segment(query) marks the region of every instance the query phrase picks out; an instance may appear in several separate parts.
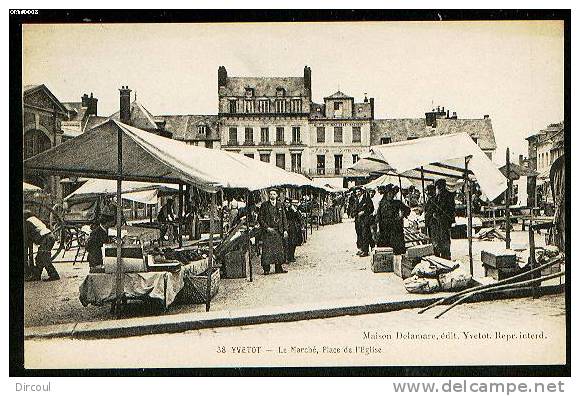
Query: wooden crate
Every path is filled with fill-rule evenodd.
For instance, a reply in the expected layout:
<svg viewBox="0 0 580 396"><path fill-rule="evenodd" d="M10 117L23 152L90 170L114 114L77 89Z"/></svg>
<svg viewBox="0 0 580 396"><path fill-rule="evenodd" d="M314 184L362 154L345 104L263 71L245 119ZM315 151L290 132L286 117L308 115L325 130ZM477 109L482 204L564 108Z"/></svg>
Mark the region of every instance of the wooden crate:
<svg viewBox="0 0 580 396"><path fill-rule="evenodd" d="M486 277L490 277L497 281L503 280L519 274L523 272L519 267L513 268L497 268L483 264ZM531 275L520 279L518 281L528 280L532 279Z"/></svg>
<svg viewBox="0 0 580 396"><path fill-rule="evenodd" d="M434 249L432 244L420 244L422 245L418 245L407 248L406 253L405 255L409 258L420 258L426 256L433 255L434 253Z"/></svg>
<svg viewBox="0 0 580 396"><path fill-rule="evenodd" d="M481 250L481 260L484 265L495 268L517 268L516 254L513 250L505 249L498 249L500 250L491 251Z"/></svg>
<svg viewBox="0 0 580 396"><path fill-rule="evenodd" d="M198 275L189 274L184 276L184 285L176 297L176 301L183 303L196 304L207 303L207 269L205 272ZM220 277L220 268L213 268L211 276L210 296L210 300L216 295L219 289Z"/></svg>
<svg viewBox="0 0 580 396"><path fill-rule="evenodd" d="M394 268L393 267L394 257L392 248L376 248L373 254L371 267L374 273L393 272Z"/></svg>

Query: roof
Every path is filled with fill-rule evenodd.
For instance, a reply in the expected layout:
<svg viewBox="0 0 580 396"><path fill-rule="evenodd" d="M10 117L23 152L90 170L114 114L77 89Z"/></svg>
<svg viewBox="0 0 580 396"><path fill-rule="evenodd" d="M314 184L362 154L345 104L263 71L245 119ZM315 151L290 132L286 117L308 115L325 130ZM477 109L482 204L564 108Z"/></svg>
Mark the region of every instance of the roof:
<svg viewBox="0 0 580 396"><path fill-rule="evenodd" d="M538 176L538 172L535 171L527 167L517 164L510 162L510 174L511 174L510 178L513 180L519 179L519 177ZM507 174L506 169L508 165L502 165L499 169L505 177Z"/></svg>
<svg viewBox="0 0 580 396"><path fill-rule="evenodd" d="M410 137L418 138L450 134L464 132L468 133L472 138L476 138L481 149L486 150L495 150L497 147L493 130L491 119L487 118L481 119L451 119L443 118L437 119L437 126L433 128L427 126L424 118L404 118L400 119L377 119L372 122L371 127L371 145L375 145L380 144L381 137L390 137L392 142L396 142L406 140Z"/></svg>
<svg viewBox="0 0 580 396"><path fill-rule="evenodd" d="M325 99L352 99L354 98L345 94L339 90L333 94L329 96L324 98Z"/></svg>
<svg viewBox="0 0 580 396"><path fill-rule="evenodd" d="M304 84L304 77L227 77L225 87L220 88L220 96L236 96L240 97L245 95L246 88L254 88L254 97L260 97L264 96L271 97L275 97L277 88L284 88L286 96L309 96Z"/></svg>
<svg viewBox="0 0 580 396"><path fill-rule="evenodd" d="M40 91L44 92L49 98L56 106L59 111L67 115L68 115L68 110L50 90L43 84L31 84L23 86L23 98L29 97Z"/></svg>
<svg viewBox="0 0 580 396"><path fill-rule="evenodd" d="M123 159L123 179L129 181L136 181L190 184L204 191L214 192L222 188L233 188L257 190L278 186L314 186L311 181L302 175L285 171L271 164L248 158L239 154L191 145L141 130L114 120L110 120L90 131L43 152L24 161L24 168L35 172L56 175L81 176L104 179L117 179L117 142L119 133L122 137Z"/></svg>
<svg viewBox="0 0 580 396"><path fill-rule="evenodd" d="M87 107L83 107L81 102L63 102L63 104L68 111L70 112L74 112L74 116L70 117L69 118L70 121L82 120L84 117L87 110Z"/></svg>
<svg viewBox="0 0 580 396"><path fill-rule="evenodd" d="M137 128L145 130L156 130L159 128L155 122L154 117L145 107L135 100L131 103L130 112L131 112L130 117L131 125ZM118 111L108 118L120 121L120 111Z"/></svg>
<svg viewBox="0 0 580 396"><path fill-rule="evenodd" d="M172 133L173 138L177 140L189 141L206 140L220 140L217 115L161 115L163 116L157 116L165 121L165 129ZM207 134L199 134L197 126L205 125L207 129Z"/></svg>

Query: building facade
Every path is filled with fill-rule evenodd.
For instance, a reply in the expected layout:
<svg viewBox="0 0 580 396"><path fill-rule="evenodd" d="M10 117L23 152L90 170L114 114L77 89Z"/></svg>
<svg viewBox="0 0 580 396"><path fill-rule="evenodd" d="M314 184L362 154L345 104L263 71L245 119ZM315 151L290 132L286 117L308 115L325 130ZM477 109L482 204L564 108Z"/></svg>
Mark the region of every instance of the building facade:
<svg viewBox="0 0 580 396"><path fill-rule="evenodd" d="M307 151L309 136L309 121L311 98L311 76L310 68L306 66L302 77L229 77L224 66L218 68L218 118L222 149L242 154L260 161L272 163L281 168L291 171L298 172L311 167Z"/></svg>
<svg viewBox="0 0 580 396"><path fill-rule="evenodd" d="M311 177L332 178L342 178L347 167L355 163L363 154L367 152L370 145L371 124L374 117L374 99L365 98L362 103L355 103L354 98L339 91L324 98L324 104L312 103L309 124L309 145L307 152L310 157L309 162L312 167L305 169L304 173Z"/></svg>

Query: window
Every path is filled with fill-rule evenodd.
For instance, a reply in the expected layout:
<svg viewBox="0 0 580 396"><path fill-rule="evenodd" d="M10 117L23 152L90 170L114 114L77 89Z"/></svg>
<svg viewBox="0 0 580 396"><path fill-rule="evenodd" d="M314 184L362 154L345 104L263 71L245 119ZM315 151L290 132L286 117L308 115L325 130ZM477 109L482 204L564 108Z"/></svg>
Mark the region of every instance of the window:
<svg viewBox="0 0 580 396"><path fill-rule="evenodd" d="M342 142L343 140L343 132L342 127L334 127L334 141L335 143Z"/></svg>
<svg viewBox="0 0 580 396"><path fill-rule="evenodd" d="M261 130L261 143L264 144L269 144L269 128L267 127L262 127Z"/></svg>
<svg viewBox="0 0 580 396"><path fill-rule="evenodd" d="M202 135L207 136L207 131L208 129L206 125L198 125L197 127L197 131L198 135Z"/></svg>
<svg viewBox="0 0 580 396"><path fill-rule="evenodd" d="M392 141L391 137L383 137L380 139L380 143L381 145L384 144L390 144Z"/></svg>
<svg viewBox="0 0 580 396"><path fill-rule="evenodd" d="M301 110L302 105L301 107L302 102L301 99L292 99L290 104L291 106L291 112L294 113L300 113L302 109Z"/></svg>
<svg viewBox="0 0 580 396"><path fill-rule="evenodd" d="M292 153L291 156L291 168L292 172L300 172L301 170L301 153Z"/></svg>
<svg viewBox="0 0 580 396"><path fill-rule="evenodd" d="M245 96L248 97L252 97L254 94L254 89L252 88L245 88Z"/></svg>
<svg viewBox="0 0 580 396"><path fill-rule="evenodd" d="M317 143L324 143L325 141L325 128L324 126L320 126L318 127L317 128Z"/></svg>
<svg viewBox="0 0 580 396"><path fill-rule="evenodd" d="M229 113L233 113L233 114L237 113L237 101L236 99L233 99L229 100Z"/></svg>
<svg viewBox="0 0 580 396"><path fill-rule="evenodd" d="M270 154L268 153L261 153L260 156L260 161L269 163L270 161Z"/></svg>
<svg viewBox="0 0 580 396"><path fill-rule="evenodd" d="M353 126L352 129L353 136L352 137L352 142L355 143L360 143L361 141L361 127L359 126Z"/></svg>
<svg viewBox="0 0 580 396"><path fill-rule="evenodd" d="M269 100L265 99L261 99L259 100L258 101L258 112L263 113L269 113L270 111L270 104Z"/></svg>
<svg viewBox="0 0 580 396"><path fill-rule="evenodd" d="M334 109L335 111L340 110L341 106L341 103L339 102L334 102Z"/></svg>
<svg viewBox="0 0 580 396"><path fill-rule="evenodd" d="M252 100L245 100L244 103L244 112L247 113L254 113L255 111L254 101Z"/></svg>
<svg viewBox="0 0 580 396"><path fill-rule="evenodd" d="M334 156L335 160L335 167L334 165L335 170L335 174L340 174L342 169L342 164L343 156L341 155L336 155Z"/></svg>
<svg viewBox="0 0 580 396"><path fill-rule="evenodd" d="M276 109L276 113L285 113L286 111L286 103L284 99L277 99L275 102Z"/></svg>
<svg viewBox="0 0 580 396"><path fill-rule="evenodd" d="M276 143L283 143L284 141L284 127L276 127Z"/></svg>
<svg viewBox="0 0 580 396"><path fill-rule="evenodd" d="M357 161L358 163L359 157L359 155L357 154L352 154L352 162L354 165Z"/></svg>
<svg viewBox="0 0 580 396"><path fill-rule="evenodd" d="M300 127L292 127L292 142L295 143L301 143L300 134Z"/></svg>
<svg viewBox="0 0 580 396"><path fill-rule="evenodd" d="M285 89L280 87L279 86L276 90L276 96L279 97L284 97L285 95Z"/></svg>
<svg viewBox="0 0 580 396"><path fill-rule="evenodd" d="M285 169L285 154L281 153L277 153L279 154L276 154L276 166L280 168Z"/></svg>
<svg viewBox="0 0 580 396"><path fill-rule="evenodd" d="M231 144L237 144L237 128L235 127L230 127L229 130L229 138L228 143Z"/></svg>
<svg viewBox="0 0 580 396"><path fill-rule="evenodd" d="M252 153L246 153L243 155L249 158L254 159L254 154Z"/></svg>
<svg viewBox="0 0 580 396"><path fill-rule="evenodd" d="M246 127L245 130L245 144L253 144L253 128L249 127Z"/></svg>
<svg viewBox="0 0 580 396"><path fill-rule="evenodd" d="M325 174L325 155L317 155L317 174L321 175Z"/></svg>

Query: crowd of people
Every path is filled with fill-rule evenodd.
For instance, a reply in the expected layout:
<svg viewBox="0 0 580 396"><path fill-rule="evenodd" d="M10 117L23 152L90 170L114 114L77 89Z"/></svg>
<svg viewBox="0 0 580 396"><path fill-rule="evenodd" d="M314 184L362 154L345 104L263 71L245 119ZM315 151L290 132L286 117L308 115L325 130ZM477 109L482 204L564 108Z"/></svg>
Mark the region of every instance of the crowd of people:
<svg viewBox="0 0 580 396"><path fill-rule="evenodd" d="M366 258L374 247L391 247L395 255L400 255L406 253L404 234L404 221L411 213L411 208L421 206L421 193L413 186L402 192L399 187L392 184L388 184L367 192L363 187L356 187L349 197L347 213L355 220L357 255ZM455 221L455 200L454 193L448 190L445 179L439 179L435 183L426 187L425 201L422 206L425 222L425 228L433 244L435 255L447 259L451 259L450 244L450 232L452 225Z"/></svg>

